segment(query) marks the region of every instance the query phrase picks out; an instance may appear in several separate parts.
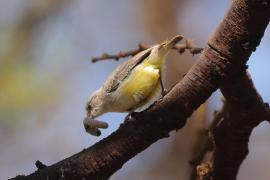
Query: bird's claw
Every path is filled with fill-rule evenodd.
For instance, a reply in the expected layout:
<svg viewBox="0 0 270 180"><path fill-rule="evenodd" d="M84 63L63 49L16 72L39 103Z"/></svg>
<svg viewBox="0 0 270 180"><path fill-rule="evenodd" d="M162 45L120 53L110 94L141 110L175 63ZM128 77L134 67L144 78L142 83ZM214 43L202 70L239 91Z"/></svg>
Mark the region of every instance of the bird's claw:
<svg viewBox="0 0 270 180"><path fill-rule="evenodd" d="M169 90L164 88L162 92L162 97L164 97L169 91Z"/></svg>

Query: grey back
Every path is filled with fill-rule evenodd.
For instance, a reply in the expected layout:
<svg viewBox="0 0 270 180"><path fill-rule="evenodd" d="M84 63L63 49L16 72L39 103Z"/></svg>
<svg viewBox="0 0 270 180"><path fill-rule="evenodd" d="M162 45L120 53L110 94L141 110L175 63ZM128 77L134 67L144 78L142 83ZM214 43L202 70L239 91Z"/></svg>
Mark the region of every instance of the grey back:
<svg viewBox="0 0 270 180"><path fill-rule="evenodd" d="M137 54L136 55L120 65L111 73L109 77L105 82L103 86L103 89L106 91L104 92L110 93L116 91L122 81L124 81L129 75L132 70L146 58L150 55L152 48L149 48Z"/></svg>

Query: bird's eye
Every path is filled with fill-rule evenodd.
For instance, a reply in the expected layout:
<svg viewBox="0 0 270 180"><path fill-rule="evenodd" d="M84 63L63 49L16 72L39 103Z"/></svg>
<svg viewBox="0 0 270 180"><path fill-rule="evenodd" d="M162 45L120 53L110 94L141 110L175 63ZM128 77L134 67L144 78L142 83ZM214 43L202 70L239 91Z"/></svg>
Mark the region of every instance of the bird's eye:
<svg viewBox="0 0 270 180"><path fill-rule="evenodd" d="M86 105L86 109L89 113L92 109L92 108L90 104L88 104Z"/></svg>

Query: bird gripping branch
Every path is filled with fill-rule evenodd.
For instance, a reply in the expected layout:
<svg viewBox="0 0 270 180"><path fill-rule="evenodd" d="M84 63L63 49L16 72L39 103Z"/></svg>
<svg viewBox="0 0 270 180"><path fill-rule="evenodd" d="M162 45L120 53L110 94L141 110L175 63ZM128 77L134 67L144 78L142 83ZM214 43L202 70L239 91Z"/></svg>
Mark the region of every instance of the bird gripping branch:
<svg viewBox="0 0 270 180"><path fill-rule="evenodd" d="M119 66L112 72L104 83L102 87L95 91L90 97L86 105L87 116L84 120L84 126L87 132L95 136L99 136L102 132L98 128L107 128L108 124L105 122L96 120L97 117L108 112L131 112L145 109L159 99L163 91L163 87L161 75L161 72L164 66L164 62L167 54L183 37L178 35L169 40L151 47L137 54L133 57Z"/></svg>

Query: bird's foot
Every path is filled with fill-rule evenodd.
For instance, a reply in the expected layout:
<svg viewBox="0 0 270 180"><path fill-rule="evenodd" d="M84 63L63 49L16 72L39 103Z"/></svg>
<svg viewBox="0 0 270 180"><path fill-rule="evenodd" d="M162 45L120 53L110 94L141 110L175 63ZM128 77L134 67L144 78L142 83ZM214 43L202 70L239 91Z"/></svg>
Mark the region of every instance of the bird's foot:
<svg viewBox="0 0 270 180"><path fill-rule="evenodd" d="M169 90L164 88L162 92L162 97L164 97L169 91Z"/></svg>
<svg viewBox="0 0 270 180"><path fill-rule="evenodd" d="M134 116L139 112L136 112L132 111L131 113L130 111L126 117L125 116L124 123L131 122L135 120L135 117Z"/></svg>

